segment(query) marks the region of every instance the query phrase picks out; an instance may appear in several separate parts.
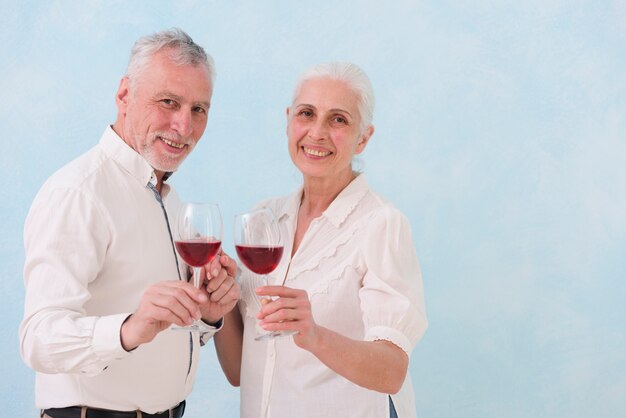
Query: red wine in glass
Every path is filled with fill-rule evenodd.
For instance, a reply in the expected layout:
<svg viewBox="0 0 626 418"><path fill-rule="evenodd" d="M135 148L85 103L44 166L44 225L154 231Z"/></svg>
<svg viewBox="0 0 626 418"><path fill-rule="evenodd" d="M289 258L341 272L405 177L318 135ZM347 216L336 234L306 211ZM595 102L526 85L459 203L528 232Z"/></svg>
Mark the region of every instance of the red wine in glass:
<svg viewBox="0 0 626 418"><path fill-rule="evenodd" d="M255 287L259 284L256 280L260 278L261 284L268 285L267 275L276 269L283 255L283 239L280 226L274 214L270 209L264 208L235 216L234 235L234 242L236 251L241 262L251 271L261 276L247 275L243 286L249 289ZM255 340L261 340L294 334L294 331L266 331L257 323ZM257 309L260 309L264 301L257 297L250 301L255 304ZM263 298L268 302L268 298Z"/></svg>
<svg viewBox="0 0 626 418"><path fill-rule="evenodd" d="M201 268L210 262L215 256L221 247L222 231L222 221L219 208L216 204L208 203L184 203L179 210L176 227L175 244L176 249L181 258L193 269L193 284L196 288L200 288L203 282L201 278ZM203 322L198 320L188 327L172 327L173 330L207 331L211 328Z"/></svg>
<svg viewBox="0 0 626 418"><path fill-rule="evenodd" d="M196 238L198 239L181 240L175 242L176 248L179 254L187 264L193 267L202 267L211 261L217 253L221 245L221 241L208 238Z"/></svg>
<svg viewBox="0 0 626 418"><path fill-rule="evenodd" d="M235 246L239 258L246 267L257 274L267 274L275 270L279 263L282 257L284 246L247 245L241 244Z"/></svg>

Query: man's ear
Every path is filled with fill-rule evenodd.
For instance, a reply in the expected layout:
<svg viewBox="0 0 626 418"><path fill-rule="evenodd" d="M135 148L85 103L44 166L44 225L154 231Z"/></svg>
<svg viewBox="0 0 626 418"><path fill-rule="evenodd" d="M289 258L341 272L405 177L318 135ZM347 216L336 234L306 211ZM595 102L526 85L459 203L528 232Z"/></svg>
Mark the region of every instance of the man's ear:
<svg viewBox="0 0 626 418"><path fill-rule="evenodd" d="M369 125L364 131L360 138L358 142L355 150L355 154L360 154L365 148L374 132L375 129L373 125Z"/></svg>
<svg viewBox="0 0 626 418"><path fill-rule="evenodd" d="M115 96L116 102L118 109L118 113L125 115L128 104L130 94L130 90L129 81L128 77L123 77L120 81L118 89Z"/></svg>

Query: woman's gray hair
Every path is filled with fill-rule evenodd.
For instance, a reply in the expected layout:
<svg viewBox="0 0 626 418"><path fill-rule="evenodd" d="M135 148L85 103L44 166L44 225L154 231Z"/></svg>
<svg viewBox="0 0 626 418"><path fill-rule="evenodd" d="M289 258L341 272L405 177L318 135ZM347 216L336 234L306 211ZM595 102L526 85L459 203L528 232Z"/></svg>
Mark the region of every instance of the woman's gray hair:
<svg viewBox="0 0 626 418"><path fill-rule="evenodd" d="M215 68L213 58L208 54L204 50L201 46L195 43L189 35L179 28L173 28L139 38L134 44L132 49L126 74L131 85L135 83L143 71L147 69L152 58L156 53L164 49L171 50L170 58L178 65L203 65L208 70L210 82L213 84L215 77Z"/></svg>
<svg viewBox="0 0 626 418"><path fill-rule="evenodd" d="M361 119L361 123L360 127L361 131L372 124L375 101L373 89L370 80L363 70L355 64L347 62L330 62L316 65L304 71L299 78L294 89L293 101L294 103L301 90L303 83L309 80L319 78L329 78L345 82L358 96L358 108Z"/></svg>

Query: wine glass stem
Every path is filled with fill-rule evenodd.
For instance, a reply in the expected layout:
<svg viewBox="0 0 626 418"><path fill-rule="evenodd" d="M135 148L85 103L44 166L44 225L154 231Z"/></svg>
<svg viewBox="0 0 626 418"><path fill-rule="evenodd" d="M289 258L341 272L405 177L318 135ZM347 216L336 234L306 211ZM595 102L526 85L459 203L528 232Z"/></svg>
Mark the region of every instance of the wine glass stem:
<svg viewBox="0 0 626 418"><path fill-rule="evenodd" d="M268 274L264 274L262 275L261 276L261 281L263 286L269 286ZM277 297L265 296L264 299L267 299L268 303L270 301L272 301L277 299Z"/></svg>
<svg viewBox="0 0 626 418"><path fill-rule="evenodd" d="M195 288L200 288L200 283L201 267L193 267L193 284Z"/></svg>

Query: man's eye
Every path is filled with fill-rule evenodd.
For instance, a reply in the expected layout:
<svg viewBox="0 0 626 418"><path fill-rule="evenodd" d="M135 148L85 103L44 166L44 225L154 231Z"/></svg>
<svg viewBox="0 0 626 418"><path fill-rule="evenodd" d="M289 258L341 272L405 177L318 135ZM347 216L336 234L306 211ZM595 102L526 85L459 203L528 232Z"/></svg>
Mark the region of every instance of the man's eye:
<svg viewBox="0 0 626 418"><path fill-rule="evenodd" d="M310 117L313 116L313 112L309 110L302 110L299 114L306 117Z"/></svg>
<svg viewBox="0 0 626 418"><path fill-rule="evenodd" d="M175 102L171 99L162 99L161 102L166 105L169 106L173 105L174 103Z"/></svg>
<svg viewBox="0 0 626 418"><path fill-rule="evenodd" d="M193 108L193 110L195 113L205 114L206 112L206 110L204 108L200 107L197 107Z"/></svg>

